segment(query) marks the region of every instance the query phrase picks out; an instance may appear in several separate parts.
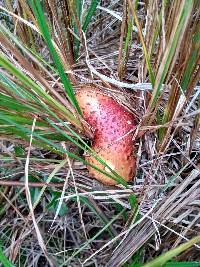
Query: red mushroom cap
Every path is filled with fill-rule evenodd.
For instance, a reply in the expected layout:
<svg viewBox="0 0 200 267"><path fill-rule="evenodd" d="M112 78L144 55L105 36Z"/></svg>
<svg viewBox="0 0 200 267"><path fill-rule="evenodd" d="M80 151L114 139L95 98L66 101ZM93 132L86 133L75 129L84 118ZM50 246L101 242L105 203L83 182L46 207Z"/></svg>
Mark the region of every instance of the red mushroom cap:
<svg viewBox="0 0 200 267"><path fill-rule="evenodd" d="M94 138L92 148L107 164L112 169L118 173L124 180L129 181L131 180L135 171L135 162L133 140L135 124L134 119L134 115L128 111L113 98L105 94L96 88L87 86L82 88L76 95L77 100L87 123L94 129ZM116 181L112 179L90 167L88 167L89 172L98 180L107 185L112 185L116 184ZM109 168L105 167L94 158L90 156L86 158L88 162L109 173L112 174Z"/></svg>

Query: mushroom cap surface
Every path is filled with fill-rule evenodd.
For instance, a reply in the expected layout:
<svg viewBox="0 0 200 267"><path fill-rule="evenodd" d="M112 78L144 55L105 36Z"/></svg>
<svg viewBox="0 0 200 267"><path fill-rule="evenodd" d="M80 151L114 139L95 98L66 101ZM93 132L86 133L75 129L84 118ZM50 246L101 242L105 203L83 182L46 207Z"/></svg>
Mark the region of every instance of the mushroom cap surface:
<svg viewBox="0 0 200 267"><path fill-rule="evenodd" d="M82 111L85 120L92 128L94 132L94 138L92 148L108 165L112 169L118 173L124 180L129 181L132 179L135 171L135 162L133 142L134 130L135 126L134 115L128 111L120 104L116 100L97 89L96 87L83 87L76 95L77 100ZM112 185L116 184L116 181L99 172L88 165L89 173L98 180L107 185ZM87 156L86 160L90 163L112 175L111 171L91 156Z"/></svg>

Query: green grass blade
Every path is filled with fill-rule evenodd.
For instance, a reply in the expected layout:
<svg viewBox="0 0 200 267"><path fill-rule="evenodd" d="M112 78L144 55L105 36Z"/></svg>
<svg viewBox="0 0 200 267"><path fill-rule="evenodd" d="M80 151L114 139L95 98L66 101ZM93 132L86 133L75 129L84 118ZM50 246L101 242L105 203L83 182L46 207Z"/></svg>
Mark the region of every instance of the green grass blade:
<svg viewBox="0 0 200 267"><path fill-rule="evenodd" d="M133 20L130 18L129 20L127 33L126 36L123 48L123 57L122 61L125 66L127 55L128 50L130 39L131 41L132 28L133 24Z"/></svg>
<svg viewBox="0 0 200 267"><path fill-rule="evenodd" d="M5 267L14 267L17 265L12 264L9 260L4 254L2 249L0 246L0 261L3 265Z"/></svg>
<svg viewBox="0 0 200 267"><path fill-rule="evenodd" d="M193 41L195 45L194 50L192 52L190 60L188 61L186 69L183 77L181 83L181 87L184 93L186 91L188 86L191 79L191 77L194 71L194 67L196 62L197 59L198 61L198 57L200 46L200 32L196 32L193 38Z"/></svg>
<svg viewBox="0 0 200 267"><path fill-rule="evenodd" d="M88 162L84 160L75 154L66 150L60 146L53 142L48 139L47 139L34 131L33 134L33 136L41 141L42 141L47 145L51 147L51 151L52 149L56 154L58 151L58 154L68 154L69 157L77 160L93 168L99 172L104 174L108 177L114 180L118 183L123 185L127 188L128 188L128 184L126 183L122 177L121 177L114 171L102 160L98 157L97 158L105 167L110 168L111 172L112 170L113 175L111 175L95 166L96 165L91 164ZM28 135L32 134L31 129L26 128L23 126L11 120L4 114L4 117L3 115L2 120L16 127L16 129L20 131L20 135L25 135L25 140L29 139ZM71 140L76 144L77 142L67 135L63 134ZM79 147L83 148L83 147L79 145Z"/></svg>
<svg viewBox="0 0 200 267"><path fill-rule="evenodd" d="M15 115L16 114L12 114L8 112L9 113L5 112L4 113L0 113L0 114L4 114L1 116L5 115L10 119L13 121L17 122L18 123L23 124L32 125L32 120L33 122L32 118L22 117L22 115L20 113ZM36 124L36 128L37 126L40 127L48 127L48 124L46 122L42 121L37 121ZM0 117L0 125L1 123L3 120L2 121Z"/></svg>
<svg viewBox="0 0 200 267"><path fill-rule="evenodd" d="M5 86L8 90L12 91L15 91L16 96L18 96L23 99L27 99L26 98L25 94L23 94L18 86L9 79L2 73L0 73L0 84L3 85L1 86L5 88Z"/></svg>
<svg viewBox="0 0 200 267"><path fill-rule="evenodd" d="M190 80L191 82L192 77L195 72L195 68L198 61L198 57L200 46L200 32L196 32L194 35L193 40L193 48L189 59L188 60L186 68L180 83L180 86L182 90L182 92L186 92L189 86ZM168 122L171 118L170 114L169 113L169 107L166 107L161 123L164 124ZM163 133L162 134L160 140L163 140L164 136L164 130L161 128L159 132Z"/></svg>
<svg viewBox="0 0 200 267"><path fill-rule="evenodd" d="M56 165L56 166L53 170L48 177L45 182L46 182L46 186L45 184L40 190L40 193L39 193L37 198L33 204L33 205L34 210L39 203L42 197L43 193L44 193L46 188L47 188L47 184L50 183L53 178L60 169L66 165L67 161L67 159L62 160L59 164Z"/></svg>
<svg viewBox="0 0 200 267"><path fill-rule="evenodd" d="M62 105L57 101L51 97L51 96L32 80L28 77L21 71L18 69L11 63L9 61L1 52L0 54L0 65L15 76L27 87L31 88L39 95L44 99L48 101L49 105L50 105L57 108L66 115L66 116L70 121L74 123L78 126L81 127L80 122L72 113L65 109L63 105Z"/></svg>
<svg viewBox="0 0 200 267"><path fill-rule="evenodd" d="M47 44L55 64L57 69L59 73L65 89L71 102L75 107L80 114L82 114L79 106L73 91L72 85L71 84L65 73L64 69L62 65L58 55L53 45L51 37L46 20L40 2L36 0L30 0L35 16L36 17L42 34Z"/></svg>
<svg viewBox="0 0 200 267"><path fill-rule="evenodd" d="M13 110L17 112L25 112L23 111L30 112L34 112L35 110L30 106L23 104L19 103L18 101L13 98L12 98L0 93L0 108L8 109Z"/></svg>
<svg viewBox="0 0 200 267"><path fill-rule="evenodd" d="M84 22L82 26L82 30L84 33L86 32L90 22L96 10L96 8L100 0L92 0L89 8L84 20ZM80 40L76 38L74 40L75 53L74 51L75 56L75 60L79 59L78 58L80 46ZM76 24L75 23L74 28L75 34L79 35L78 34L78 29ZM80 8L78 8L79 13L78 11L79 21L81 17L80 11ZM79 2L79 1L80 0L76 1ZM78 5L80 4L75 4Z"/></svg>
<svg viewBox="0 0 200 267"><path fill-rule="evenodd" d="M87 29L89 24L90 23L93 16L96 10L97 5L99 4L100 0L92 0L86 16L82 27L83 32L86 32Z"/></svg>
<svg viewBox="0 0 200 267"><path fill-rule="evenodd" d="M200 241L200 236L197 236L183 244L174 249L172 249L169 251L165 253L148 263L147 263L141 267L159 267L166 263L166 262L170 260L174 257L185 251L189 248L193 246L194 244L198 244Z"/></svg>
<svg viewBox="0 0 200 267"><path fill-rule="evenodd" d="M108 219L104 216L102 216L101 212L97 209L87 197L79 196L80 201L81 203L86 205L102 222L105 226L109 223ZM110 235L110 236L114 238L115 236L110 227L109 226L107 230ZM73 200L76 201L77 199L77 197L70 198ZM73 192L75 192L74 189Z"/></svg>
<svg viewBox="0 0 200 267"><path fill-rule="evenodd" d="M42 57L35 49L29 47L25 44L21 42L21 40L8 29L2 24L0 26L0 30L5 36L11 40L20 48L23 53L29 57L30 57L29 54L32 54L33 57L45 66L46 66L57 75L59 75L58 71L50 64L43 58Z"/></svg>
<svg viewBox="0 0 200 267"><path fill-rule="evenodd" d="M177 46L178 41L180 37L181 31L184 25L185 21L185 20L190 12L191 12L193 5L193 0L187 0L189 1L185 1L182 11L180 15L180 19L179 21L173 37L173 40L170 41L172 41L168 47L166 49L164 57L163 55L164 60L162 61L160 71L162 70L162 73L158 73L157 78L156 76L155 86L152 95L151 104L150 104L152 109L155 105L160 94L160 91L163 83L166 77L171 63Z"/></svg>
<svg viewBox="0 0 200 267"><path fill-rule="evenodd" d="M88 245L92 242L101 234L113 223L116 219L122 215L125 210L124 208L122 211L111 220L110 221L110 222L103 227L100 231L87 241L82 247L72 254L73 255L60 265L60 267L67 266L66 264L70 262L73 258L86 248L87 248Z"/></svg>
<svg viewBox="0 0 200 267"><path fill-rule="evenodd" d="M130 44L132 32L134 20L131 16L128 19L128 27L126 36L125 41L123 47L123 55L122 59L123 57L122 61L125 66L126 64L126 60L128 56L128 48ZM138 4L138 0L136 0L135 3L135 8L137 9Z"/></svg>
<svg viewBox="0 0 200 267"><path fill-rule="evenodd" d="M96 153L91 149L83 139L67 125L60 119L58 118L54 112L53 112L45 105L40 101L39 101L31 95L32 98L46 109L48 113L52 115L55 118L69 131L70 131L72 135L78 139L82 144L82 145L73 138L57 127L51 120L47 119L46 119L51 126L56 129L57 133L58 131L60 135L58 135L59 139L62 139L61 136L65 137L67 139L73 143L78 147L86 151L88 150L92 156L95 156L98 161L106 167L110 169L112 173L116 176L117 181L125 186L127 186L127 185L123 179L107 165L104 161L100 159ZM13 122L11 123L11 124L19 122L24 122L21 120L16 120L16 119L13 121L14 117L7 116L9 115L5 113L2 115L2 119L6 114L7 119L8 119ZM5 128L5 126L2 130L6 132L7 129L8 134L14 134L14 132L9 130L13 129L9 127ZM40 133L40 137L44 137L46 135L51 134L47 132L46 134L42 133ZM37 131L35 132L38 134L39 134ZM50 135L49 138L51 139ZM22 136L22 134L19 135ZM106 173L107 172L103 173L106 174Z"/></svg>
<svg viewBox="0 0 200 267"><path fill-rule="evenodd" d="M153 34L152 43L150 51L150 57L152 57L153 52L155 48L157 40L158 40L158 36L161 28L162 22L162 11L160 11L159 18L156 25L155 30ZM163 0L164 10L166 9L169 3L169 0Z"/></svg>
<svg viewBox="0 0 200 267"><path fill-rule="evenodd" d="M78 138L78 139L82 144L82 145L70 136L68 135L63 131L62 131L54 124L47 118L47 120L53 128L55 128L59 133L63 134L66 138L67 139L73 143L78 147L81 149L82 149L92 156L96 158L99 162L110 170L114 175L114 177L112 176L114 180L123 185L126 187L128 186L124 179L118 174L113 170L111 169L109 165L105 164L107 163L101 159L95 151L91 149L91 147L87 145L88 144L74 132L71 128L64 124L62 125L65 126L73 135L74 136ZM105 174L109 177L106 172L100 171ZM60 119L59 121L62 123L62 122ZM93 164L92 166L94 166Z"/></svg>
<svg viewBox="0 0 200 267"><path fill-rule="evenodd" d="M152 66L151 65L149 54L148 54L145 42L143 36L142 29L138 20L135 8L131 0L128 0L128 1L130 8L131 11L134 18L135 23L138 30L138 34L141 42L142 44L144 55L146 62L147 67L149 74L149 78L153 88L155 84L155 77Z"/></svg>
<svg viewBox="0 0 200 267"><path fill-rule="evenodd" d="M106 167L111 171L113 175L109 176L107 172L99 171L111 178L115 180L126 187L128 186L127 184L122 177L121 177L106 164L102 159L98 157L97 153L94 152L82 139L79 135L75 133L72 129L61 120L58 117L54 112L49 109L47 105L46 105L41 101L35 98L33 99L38 102L39 102L39 104L45 108L48 112L50 114L60 122L58 123L62 123L63 127L67 128L72 134L74 136L79 140L80 140L83 145L81 145L68 135L67 135L62 131L54 124L49 122L51 121L50 120L48 121L52 127L56 129L61 134L71 141L77 146L86 151L85 147L86 148L88 149L92 156L94 156L102 165ZM51 104L55 106L56 102L56 101L30 79L26 76L19 70L14 67L7 59L0 54L0 64L16 76L27 86L34 88L35 91L43 97L45 98L46 97L50 103ZM63 111L63 106L58 103L57 104ZM15 122L11 120L9 121L13 122L10 124L16 123L16 120ZM45 137L39 134L40 138ZM96 168L93 164L91 167ZM7 119L11 119L9 118L7 117Z"/></svg>
<svg viewBox="0 0 200 267"><path fill-rule="evenodd" d="M200 262L196 262L194 261L192 262L169 262L163 265L163 267L200 267Z"/></svg>
<svg viewBox="0 0 200 267"><path fill-rule="evenodd" d="M159 196L162 196L164 192L170 188L170 187L174 186L175 181L176 181L178 176L180 176L183 171L188 167L188 164L185 164L177 173L169 178L168 181L163 187L160 191L159 194Z"/></svg>
<svg viewBox="0 0 200 267"><path fill-rule="evenodd" d="M82 1L78 0L76 0L74 4L76 12L77 20L78 18L81 25L82 11ZM80 42L80 40L74 36L73 42L74 44L74 60L77 61L79 56ZM77 24L75 18L73 21L73 26L75 35L80 37L79 28ZM73 10L73 7L72 8ZM74 10L73 11L74 13Z"/></svg>

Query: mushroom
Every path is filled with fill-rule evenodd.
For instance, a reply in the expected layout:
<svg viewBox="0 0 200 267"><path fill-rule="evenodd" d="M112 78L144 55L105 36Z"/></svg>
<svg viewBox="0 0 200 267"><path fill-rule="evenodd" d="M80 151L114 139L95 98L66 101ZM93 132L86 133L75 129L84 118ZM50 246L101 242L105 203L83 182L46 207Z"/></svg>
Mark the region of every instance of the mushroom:
<svg viewBox="0 0 200 267"><path fill-rule="evenodd" d="M134 150L133 141L135 124L134 119L134 115L131 113L110 96L107 95L95 87L83 86L80 91L76 93L76 97L83 114L84 118L94 131L94 138L92 148L100 158L104 160L109 167L120 175L127 182L131 180L134 174L136 162L134 155ZM95 178L106 185L115 185L116 183L115 179L110 178L89 166L88 167L89 173ZM112 174L110 169L102 164L92 156L87 156L87 161L95 166L111 175Z"/></svg>

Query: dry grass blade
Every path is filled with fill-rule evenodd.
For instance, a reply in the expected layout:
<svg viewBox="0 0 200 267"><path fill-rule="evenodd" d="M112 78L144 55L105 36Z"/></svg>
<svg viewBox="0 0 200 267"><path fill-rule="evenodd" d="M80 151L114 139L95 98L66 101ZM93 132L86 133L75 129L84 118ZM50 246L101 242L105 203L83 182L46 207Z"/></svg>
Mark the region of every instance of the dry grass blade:
<svg viewBox="0 0 200 267"><path fill-rule="evenodd" d="M55 267L55 263L53 259L50 256L47 251L47 249L40 231L38 225L36 221L33 207L30 193L29 184L29 165L30 153L32 142L33 137L31 133L30 139L29 150L28 148L27 159L25 165L25 189L27 201L30 211L30 212L34 226L39 244L50 265L51 267ZM33 121L32 130L33 133L34 131L35 124L36 120L36 117Z"/></svg>
<svg viewBox="0 0 200 267"><path fill-rule="evenodd" d="M11 15L18 20L22 22L26 25L28 26L35 31L39 33L40 33L40 32L36 26L25 19L22 18L22 17L15 14L11 11L10 11L1 5L0 4L0 9Z"/></svg>
<svg viewBox="0 0 200 267"><path fill-rule="evenodd" d="M87 234L86 232L84 223L83 218L81 206L79 194L76 183L72 167L72 165L68 157L67 157L69 168L73 181L74 185L75 192L76 194L77 202L79 213L80 218L82 227L86 240L89 238L87 238Z"/></svg>
<svg viewBox="0 0 200 267"><path fill-rule="evenodd" d="M142 1L72 0L16 1L2 0L0 7L0 51L0 217L0 231L2 251L9 260L17 266L82 266L139 266L156 258L164 252L180 245L198 235L200 227L199 197L200 193L199 149L200 145L199 124L200 113L199 98L200 88L198 83L200 71L199 1L194 0L182 1L154 0ZM112 187L103 185L92 178L87 169L87 155L99 157L91 148L94 144L96 124L92 130L78 112L68 96L81 91L85 86L95 88L112 97L134 115L136 127L133 134L137 166L135 175L130 183L126 183L114 172L107 176L123 183ZM195 244L187 251L176 257L174 261L200 261L199 244ZM109 148L133 132L131 129L126 133L107 145ZM111 171L110 167L98 157L98 161Z"/></svg>
<svg viewBox="0 0 200 267"><path fill-rule="evenodd" d="M57 207L55 215L50 228L50 231L52 227L59 214L63 201L66 189L67 189L68 185L68 181L70 174L70 170L69 168L67 175L65 179L65 181L62 188L62 192L61 196L59 200L58 207Z"/></svg>
<svg viewBox="0 0 200 267"><path fill-rule="evenodd" d="M124 37L127 33L127 1L125 0L123 4L123 14L121 28L120 44L119 48L118 65L118 76L121 81L124 74L125 68L125 67L123 46L124 41Z"/></svg>
<svg viewBox="0 0 200 267"><path fill-rule="evenodd" d="M58 94L55 89L51 87L51 86L48 82L42 75L42 73L41 73L31 65L29 61L20 54L18 49L11 44L9 40L5 38L2 33L0 33L1 43L5 47L9 50L7 51L12 51L13 54L21 66L27 74L30 73L30 76L33 77L38 82L47 90L57 99L68 109L72 111L72 112L76 112L74 110L65 99Z"/></svg>
<svg viewBox="0 0 200 267"><path fill-rule="evenodd" d="M195 117L194 123L193 126L191 133L190 139L190 143L189 154L191 154L193 145L198 135L199 130L200 126L200 114L197 114Z"/></svg>
<svg viewBox="0 0 200 267"><path fill-rule="evenodd" d="M106 266L115 267L121 266L124 263L141 247L146 243L146 241L150 239L157 231L153 222L158 222L156 227L160 227L160 225L164 225L168 222L173 221L174 216L181 211L183 207L197 200L200 192L199 189L199 183L196 183L191 189L187 190L187 186L194 180L199 177L200 171L195 169L185 180L182 184L177 186L168 197L163 199L151 212L148 216L149 217L145 219L138 225L132 229L130 233L121 245L114 253L109 261Z"/></svg>
<svg viewBox="0 0 200 267"><path fill-rule="evenodd" d="M128 0L129 6L135 21L136 27L137 25L138 33L139 37L142 44L144 55L146 62L147 68L149 73L149 77L152 85L152 87L154 87L155 81L155 79L152 67L150 61L149 55L147 50L141 27L138 19L137 16L135 9L131 0Z"/></svg>

